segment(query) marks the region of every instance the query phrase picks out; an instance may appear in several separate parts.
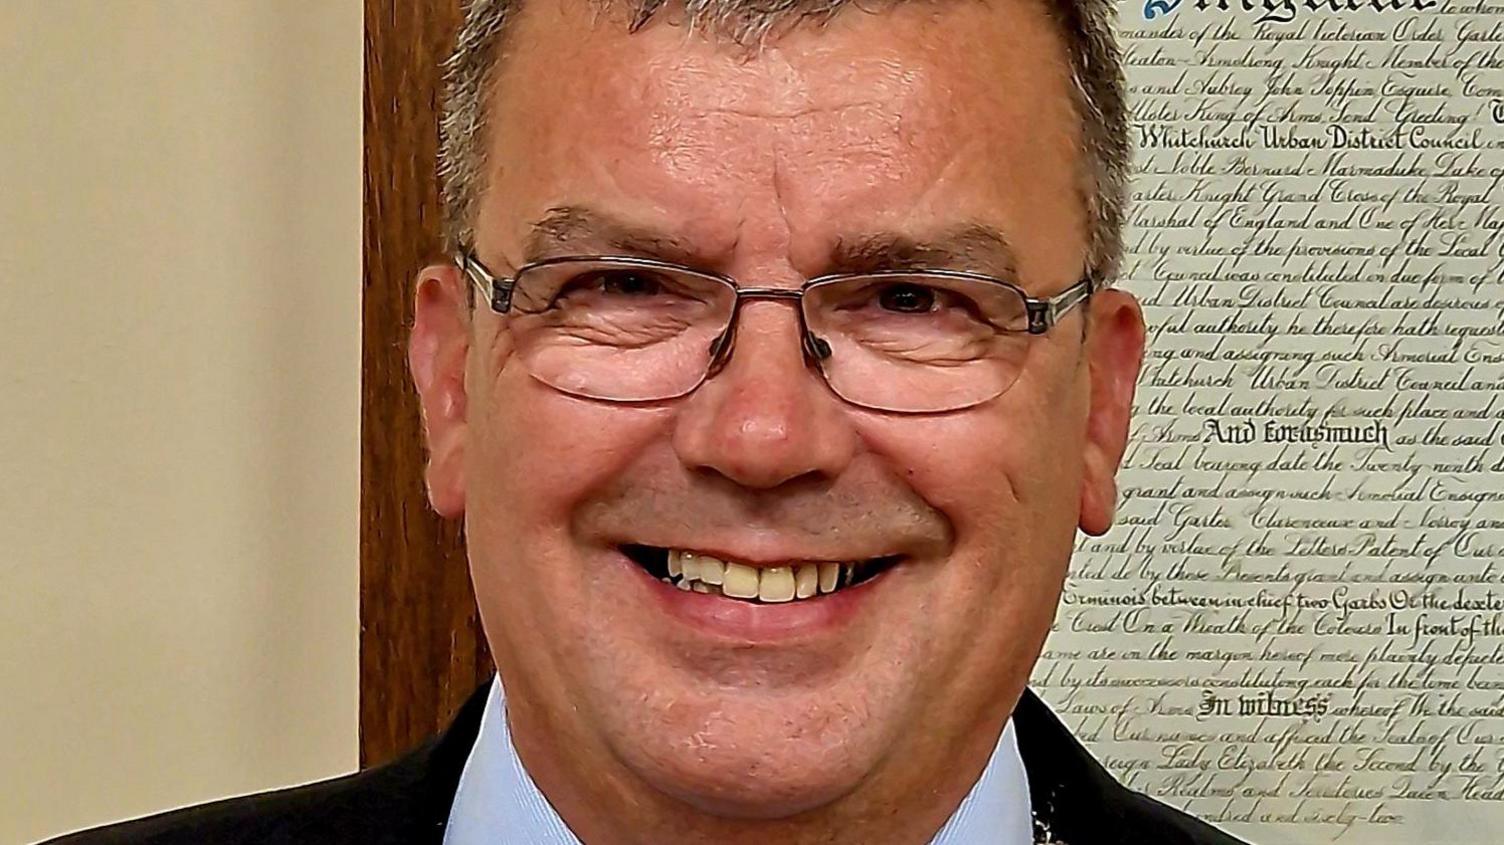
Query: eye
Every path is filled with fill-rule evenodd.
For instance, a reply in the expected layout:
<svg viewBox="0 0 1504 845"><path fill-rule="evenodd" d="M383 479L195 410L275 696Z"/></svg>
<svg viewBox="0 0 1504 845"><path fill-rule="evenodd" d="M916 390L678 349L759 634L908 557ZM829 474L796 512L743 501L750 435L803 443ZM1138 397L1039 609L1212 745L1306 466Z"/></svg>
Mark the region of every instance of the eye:
<svg viewBox="0 0 1504 845"><path fill-rule="evenodd" d="M889 285L878 294L878 302L885 310L901 313L926 313L934 309L936 302L936 292L931 288L912 283Z"/></svg>
<svg viewBox="0 0 1504 845"><path fill-rule="evenodd" d="M599 287L604 293L628 296L641 296L659 293L662 286L657 278L639 272L622 270L624 271L604 271L593 275L588 284L589 287Z"/></svg>
<svg viewBox="0 0 1504 845"><path fill-rule="evenodd" d="M634 269L597 269L576 274L563 281L556 293L549 297L549 301L557 305L566 302L581 304L613 300L644 299L655 297L671 292L672 283L650 272Z"/></svg>

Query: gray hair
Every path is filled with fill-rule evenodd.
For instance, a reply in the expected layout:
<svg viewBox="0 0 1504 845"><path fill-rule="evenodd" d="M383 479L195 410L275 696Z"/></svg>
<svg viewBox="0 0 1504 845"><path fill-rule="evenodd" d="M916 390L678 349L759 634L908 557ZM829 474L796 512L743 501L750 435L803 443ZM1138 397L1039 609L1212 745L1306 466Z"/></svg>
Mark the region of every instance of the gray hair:
<svg viewBox="0 0 1504 845"><path fill-rule="evenodd" d="M1081 124L1082 154L1081 190L1088 216L1088 270L1099 282L1112 282L1120 265L1131 149L1121 59L1113 29L1113 0L1034 0L1042 3L1063 36L1073 81L1072 100ZM450 253L472 244L479 199L485 188L488 97L501 38L523 0L469 0L453 53L444 65L445 92L440 130L439 168L444 202L444 243ZM687 26L700 31L713 32L742 45L757 44L770 33L809 20L826 20L848 4L860 4L860 0L681 0ZM644 25L668 0L609 0L627 6L633 30Z"/></svg>

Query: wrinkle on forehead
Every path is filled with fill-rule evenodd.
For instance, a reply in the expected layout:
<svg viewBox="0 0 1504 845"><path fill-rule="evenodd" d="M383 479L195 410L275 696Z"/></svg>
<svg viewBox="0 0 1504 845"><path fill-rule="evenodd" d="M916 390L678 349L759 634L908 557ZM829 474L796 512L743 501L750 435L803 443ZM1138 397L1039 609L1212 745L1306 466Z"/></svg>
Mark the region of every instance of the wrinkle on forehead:
<svg viewBox="0 0 1504 845"><path fill-rule="evenodd" d="M662 109L691 114L725 114L776 120L837 113L858 108L899 113L911 106L926 82L922 68L882 54L830 61L835 52L830 45L817 44L791 59L787 51L773 47L759 54L754 62L705 62L703 57L691 54L658 57L649 71L647 83L633 86L624 78L619 83L630 86L627 95L652 94Z"/></svg>
<svg viewBox="0 0 1504 845"><path fill-rule="evenodd" d="M796 226L794 207L809 209L840 195L866 191L914 177L917 160L895 167L906 147L905 116L891 103L865 98L830 105L808 102L791 111L766 101L737 105L711 100L703 109L683 102L655 103L642 118L646 126L645 139L631 145L655 166L615 177L664 193L692 192L704 197L735 197L739 239L746 227L761 229L762 238L752 233L748 241L785 248ZM785 231L775 233L770 230L775 219Z"/></svg>
<svg viewBox="0 0 1504 845"><path fill-rule="evenodd" d="M871 108L878 105L877 101L869 100L863 100L845 104L810 106L789 111L777 111L747 107L718 106L708 109L706 113L710 115L723 115L773 121L790 121L815 115L836 114L852 109L863 108Z"/></svg>

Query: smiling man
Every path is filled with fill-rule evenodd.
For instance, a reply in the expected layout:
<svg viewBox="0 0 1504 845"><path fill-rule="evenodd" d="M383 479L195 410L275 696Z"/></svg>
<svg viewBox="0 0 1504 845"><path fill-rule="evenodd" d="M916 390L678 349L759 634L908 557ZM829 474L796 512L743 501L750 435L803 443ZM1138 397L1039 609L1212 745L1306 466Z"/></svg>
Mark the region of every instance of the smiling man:
<svg viewBox="0 0 1504 845"><path fill-rule="evenodd" d="M482 0L471 5L449 71L442 166L452 260L421 272L409 355L429 437L429 497L439 513L464 521L474 585L499 676L437 742L394 764L345 779L143 821L77 842L730 843L1222 843L1233 839L1113 782L1025 688L1057 608L1076 533L1109 529L1145 331L1135 299L1110 286L1118 258L1127 150L1122 84L1105 0L936 0L889 2L696 0L690 4Z"/></svg>

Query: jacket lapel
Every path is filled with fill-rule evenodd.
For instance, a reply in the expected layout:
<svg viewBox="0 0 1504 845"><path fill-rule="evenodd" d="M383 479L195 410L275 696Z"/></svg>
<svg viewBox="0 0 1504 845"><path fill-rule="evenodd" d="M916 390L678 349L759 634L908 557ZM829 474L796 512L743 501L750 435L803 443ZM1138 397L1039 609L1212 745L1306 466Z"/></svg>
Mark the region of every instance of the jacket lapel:
<svg viewBox="0 0 1504 845"><path fill-rule="evenodd" d="M1033 692L1026 689L1014 711L1013 717L1030 789L1036 842L1051 845L1223 845L1246 845L1237 839L1174 808L1122 786L1104 769Z"/></svg>
<svg viewBox="0 0 1504 845"><path fill-rule="evenodd" d="M369 781L362 785L361 826L369 837L347 841L387 845L442 845L449 814L465 764L477 737L489 687L488 681L468 698L444 732L401 758L361 774Z"/></svg>

